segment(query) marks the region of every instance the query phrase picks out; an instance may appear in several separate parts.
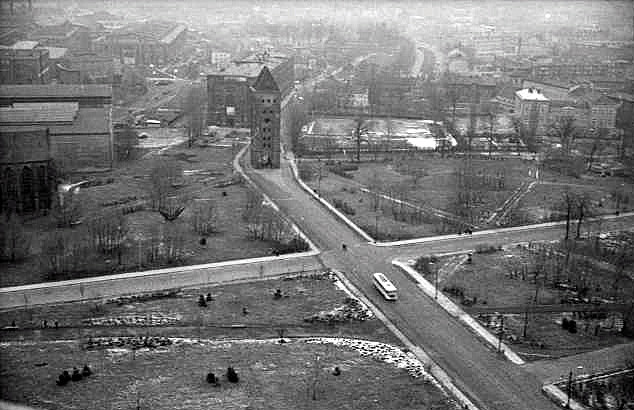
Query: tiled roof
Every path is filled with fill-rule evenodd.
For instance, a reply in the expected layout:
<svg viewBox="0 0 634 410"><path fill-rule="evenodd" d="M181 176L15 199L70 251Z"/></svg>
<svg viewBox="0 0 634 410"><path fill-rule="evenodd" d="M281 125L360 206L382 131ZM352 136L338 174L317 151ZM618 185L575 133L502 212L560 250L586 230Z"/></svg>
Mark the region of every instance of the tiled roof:
<svg viewBox="0 0 634 410"><path fill-rule="evenodd" d="M72 123L75 119L77 115L78 103L63 103L61 104L49 104L45 105L39 104L24 104L18 107L0 107L0 123L10 125L20 125L18 124L30 125L46 123Z"/></svg>
<svg viewBox="0 0 634 410"><path fill-rule="evenodd" d="M112 86L108 85L94 84L87 85L73 84L48 84L44 85L0 85L0 97L4 98L19 97L108 97L112 97Z"/></svg>

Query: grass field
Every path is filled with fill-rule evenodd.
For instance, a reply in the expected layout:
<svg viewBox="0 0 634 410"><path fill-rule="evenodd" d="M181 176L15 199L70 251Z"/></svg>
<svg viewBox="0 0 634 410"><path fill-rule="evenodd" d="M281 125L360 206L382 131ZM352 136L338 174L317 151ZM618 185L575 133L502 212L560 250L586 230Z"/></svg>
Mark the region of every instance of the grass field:
<svg viewBox="0 0 634 410"><path fill-rule="evenodd" d="M298 341L282 344L258 341L186 342L155 350L139 350L134 355L125 349L85 350L73 342L22 344L5 344L0 347L2 358L0 377L1 398L45 406L49 409L119 409L136 408L137 402L142 408L161 409L307 409L418 409L423 408L452 409L447 399L437 387L422 380L412 378L407 371L360 354L354 350L323 345L308 344ZM95 373L86 379L61 387L55 385L56 377L62 370L89 364ZM229 383L223 375L228 366L234 366L240 378L239 384ZM213 371L221 380L218 387L206 383L205 375ZM334 366L340 367L341 374L335 377L332 373Z"/></svg>
<svg viewBox="0 0 634 410"><path fill-rule="evenodd" d="M308 183L312 188L320 190L321 194L331 201L342 201L348 203L355 211L355 215L351 215L351 219L370 234L382 240L395 239L403 239L447 233L457 233L467 225L487 216L489 212L502 205L512 193L524 182L530 179L528 172L530 165L520 160L472 160L473 173L478 181L504 175L504 185L501 189L489 187L478 191L479 197L471 210L476 220L472 221L459 213L455 206L456 199L461 191L456 184L455 170L464 165L464 160L459 158L443 158L428 154L418 154L414 156L393 156L391 160L377 163L369 162L360 164L357 171L347 171L351 178L344 178L327 171L327 166L322 166L322 177L319 183L319 164L313 161L306 163L312 170L313 177ZM382 198L379 202L380 210L375 211L373 194L360 192L362 186L428 209L417 217L410 212L402 212L402 217L395 217L394 206L390 201ZM441 218L434 214L434 209L446 212L454 222ZM456 223L461 220L464 224Z"/></svg>
<svg viewBox="0 0 634 410"><path fill-rule="evenodd" d="M141 301L122 299L105 304L75 303L4 312L0 317L2 327L14 320L21 330L0 330L0 398L44 407L48 409L119 409L136 408L138 398L141 408L164 409L359 409L456 409L445 394L425 377L415 377L417 366L401 349L398 340L375 318L334 323L307 323L304 319L322 311L330 311L344 305L348 296L327 274L281 280L270 280L189 290L172 296ZM86 348L87 341L146 337L171 337L171 345L133 350L131 346ZM54 383L61 371L80 367L87 363L94 372L89 378L60 387ZM131 318L141 319L138 325L89 326L86 320ZM60 329L24 329L32 325L39 325L44 321L60 320ZM228 366L233 366L240 377L239 384L232 384L223 376ZM170 323L154 326L142 325L148 317L171 319ZM213 372L222 379L219 388L205 382L207 372ZM214 297L207 307L197 306L198 295L209 293ZM278 344L280 327L286 329L284 344ZM340 367L341 375L332 375L334 366ZM277 299L272 296L278 288L283 296ZM328 340L324 345L307 342ZM243 315L243 306L248 308L248 315Z"/></svg>
<svg viewBox="0 0 634 410"><path fill-rule="evenodd" d="M333 204L345 203L350 212L346 212L353 221L372 236L380 240L404 239L463 231L467 225L487 226L486 219L499 208L523 185L535 181L536 163L519 159L490 160L486 159L471 159L475 197L466 212L457 205L460 195L465 195L465 188L459 188L455 171L465 167L466 159L451 157L442 158L438 155L426 153L393 154L385 159L373 162L366 154L366 162L358 163L358 169L346 171L347 177L333 173L326 161L303 161L301 167L310 169L307 183ZM578 178L565 175L547 169L540 171L540 180L509 210L508 217L496 221L503 225L516 225L563 219L564 192L589 198L587 214L603 214L634 209L634 182L620 177L602 177L592 173L587 173ZM380 192L423 208L420 212L385 199L379 199L377 209L375 196L370 193L362 192L362 188ZM499 176L503 176L503 186L497 186ZM445 213L445 219L438 214Z"/></svg>
<svg viewBox="0 0 634 410"><path fill-rule="evenodd" d="M184 250L176 264L194 264L269 255L276 244L271 242L250 240L247 236L246 223L241 219L246 203L246 187L241 184L231 183L233 172L231 161L237 150L230 147L192 147L181 146L168 149L161 155L148 155L136 161L123 164L107 174L74 177L74 182L86 179L99 182L93 186L80 188L77 199L84 219L115 209L135 207L136 211L125 215L128 231L122 249L121 264L115 256L84 251L73 263L72 269L51 276L49 264L44 248L54 240L54 234L61 232L75 239L82 238L84 243L89 242L86 223L70 228L57 228L55 219L51 214L25 220L22 224L30 241L30 254L24 261L13 263L1 263L0 286L6 286L112 273L160 267L164 264L146 261L145 250L151 237L164 229L173 229L180 233L179 246ZM175 162L184 172L182 184L177 190L185 209L179 218L173 222L166 222L158 212L149 210L148 176L158 156L162 160ZM199 243L200 237L189 223L193 203L198 199L210 200L215 204L216 222L216 231L208 237L205 246Z"/></svg>
<svg viewBox="0 0 634 410"><path fill-rule="evenodd" d="M87 320L105 318L127 318L134 316L143 320L162 317L171 318L167 324L150 328L143 326L136 327L139 334L172 335L176 330L167 327L178 327L181 335L185 332L195 335L203 333L207 337L275 337L279 328L285 328L288 336L327 334L361 335L374 340L396 343L396 339L376 320L358 321L331 324L307 323L303 319L322 311L329 311L343 305L347 294L336 287L331 279L326 276L313 275L308 277L269 280L242 284L227 285L183 291L172 296L141 301L123 299L109 303L95 302L67 303L53 306L49 305L9 311L0 315L0 327L9 326L13 320L21 328L39 328L45 320L51 328L57 320L61 329L42 330L43 335L57 338L76 337L79 328L83 328L83 335L105 331L103 327L90 327L85 324ZM211 293L214 300L209 302L207 307L198 307L198 295ZM274 299L273 295L278 288L282 291L283 298ZM125 331L134 335L134 327ZM243 307L248 309L249 314L243 315ZM4 337L13 337L9 331Z"/></svg>

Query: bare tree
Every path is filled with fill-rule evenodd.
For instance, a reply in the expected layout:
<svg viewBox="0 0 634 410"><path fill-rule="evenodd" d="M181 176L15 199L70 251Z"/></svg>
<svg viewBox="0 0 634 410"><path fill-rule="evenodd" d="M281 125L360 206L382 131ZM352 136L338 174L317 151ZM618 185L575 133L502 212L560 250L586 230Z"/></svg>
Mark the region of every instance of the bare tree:
<svg viewBox="0 0 634 410"><path fill-rule="evenodd" d="M185 232L181 226L176 224L166 223L163 227L162 240L164 248L163 251L163 257L166 263L173 264L182 260L185 254L185 244L184 240L185 236Z"/></svg>
<svg viewBox="0 0 634 410"><path fill-rule="evenodd" d="M590 170L595 161L597 155L600 155L605 148L605 139L608 134L608 130L604 128L592 130L591 136L592 138L592 143L586 157L587 166L587 170Z"/></svg>
<svg viewBox="0 0 634 410"><path fill-rule="evenodd" d="M88 220L88 230L93 247L98 252L109 255L116 254L118 258L118 263L121 264L121 259L124 240L128 231L127 221L124 215L120 212L109 212L102 215L96 216Z"/></svg>
<svg viewBox="0 0 634 410"><path fill-rule="evenodd" d="M24 259L29 255L30 249L30 238L25 231L23 224L19 217L16 213L9 213L7 214L0 214L0 261L6 261L15 262Z"/></svg>
<svg viewBox="0 0 634 410"><path fill-rule="evenodd" d="M218 214L215 202L209 199L207 200L195 200L192 210L192 215L190 218L190 223L196 233L203 236L207 236L215 232L217 228L217 222Z"/></svg>
<svg viewBox="0 0 634 410"><path fill-rule="evenodd" d="M569 156L571 153L573 145L579 135L579 131L575 123L575 118L571 116L564 116L553 123L550 127L549 134L554 137L558 138L562 146L562 149L565 155Z"/></svg>
<svg viewBox="0 0 634 410"><path fill-rule="evenodd" d="M148 192L151 200L152 209L159 211L166 203L168 198L174 194L176 185L177 185L182 175L182 169L176 161L163 158L158 158L150 168L149 181L147 185Z"/></svg>
<svg viewBox="0 0 634 410"><path fill-rule="evenodd" d="M287 131L291 139L291 149L297 154L301 154L301 149L300 140L302 133L302 129L308 122L308 117L305 105L297 102L291 102L285 109L284 115L287 122Z"/></svg>
<svg viewBox="0 0 634 410"><path fill-rule="evenodd" d="M44 244L42 254L45 264L53 275L59 274L73 270L77 262L77 258L84 256L80 244L73 234L74 233L58 230L49 235Z"/></svg>

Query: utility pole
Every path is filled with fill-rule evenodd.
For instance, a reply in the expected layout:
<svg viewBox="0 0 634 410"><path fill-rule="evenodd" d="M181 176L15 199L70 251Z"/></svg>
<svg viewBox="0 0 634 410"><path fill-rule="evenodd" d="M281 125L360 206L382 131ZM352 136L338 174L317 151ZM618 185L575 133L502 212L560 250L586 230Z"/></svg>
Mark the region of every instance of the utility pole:
<svg viewBox="0 0 634 410"><path fill-rule="evenodd" d="M503 351L501 349L502 340L504 329L504 316L502 315L500 315L500 328L498 334L498 352L499 352Z"/></svg>
<svg viewBox="0 0 634 410"><path fill-rule="evenodd" d="M569 373L568 381L567 386L567 400L565 408L569 409L570 408L570 404L572 389L572 378L573 374L572 369Z"/></svg>

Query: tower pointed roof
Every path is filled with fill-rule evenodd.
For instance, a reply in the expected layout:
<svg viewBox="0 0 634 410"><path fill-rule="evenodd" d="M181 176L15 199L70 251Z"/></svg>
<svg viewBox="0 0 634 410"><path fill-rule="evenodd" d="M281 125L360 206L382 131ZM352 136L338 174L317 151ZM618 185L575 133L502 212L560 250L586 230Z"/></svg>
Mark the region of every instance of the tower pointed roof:
<svg viewBox="0 0 634 410"><path fill-rule="evenodd" d="M271 91L280 92L279 88L276 82L267 66L264 66L260 72L253 86L256 91Z"/></svg>

